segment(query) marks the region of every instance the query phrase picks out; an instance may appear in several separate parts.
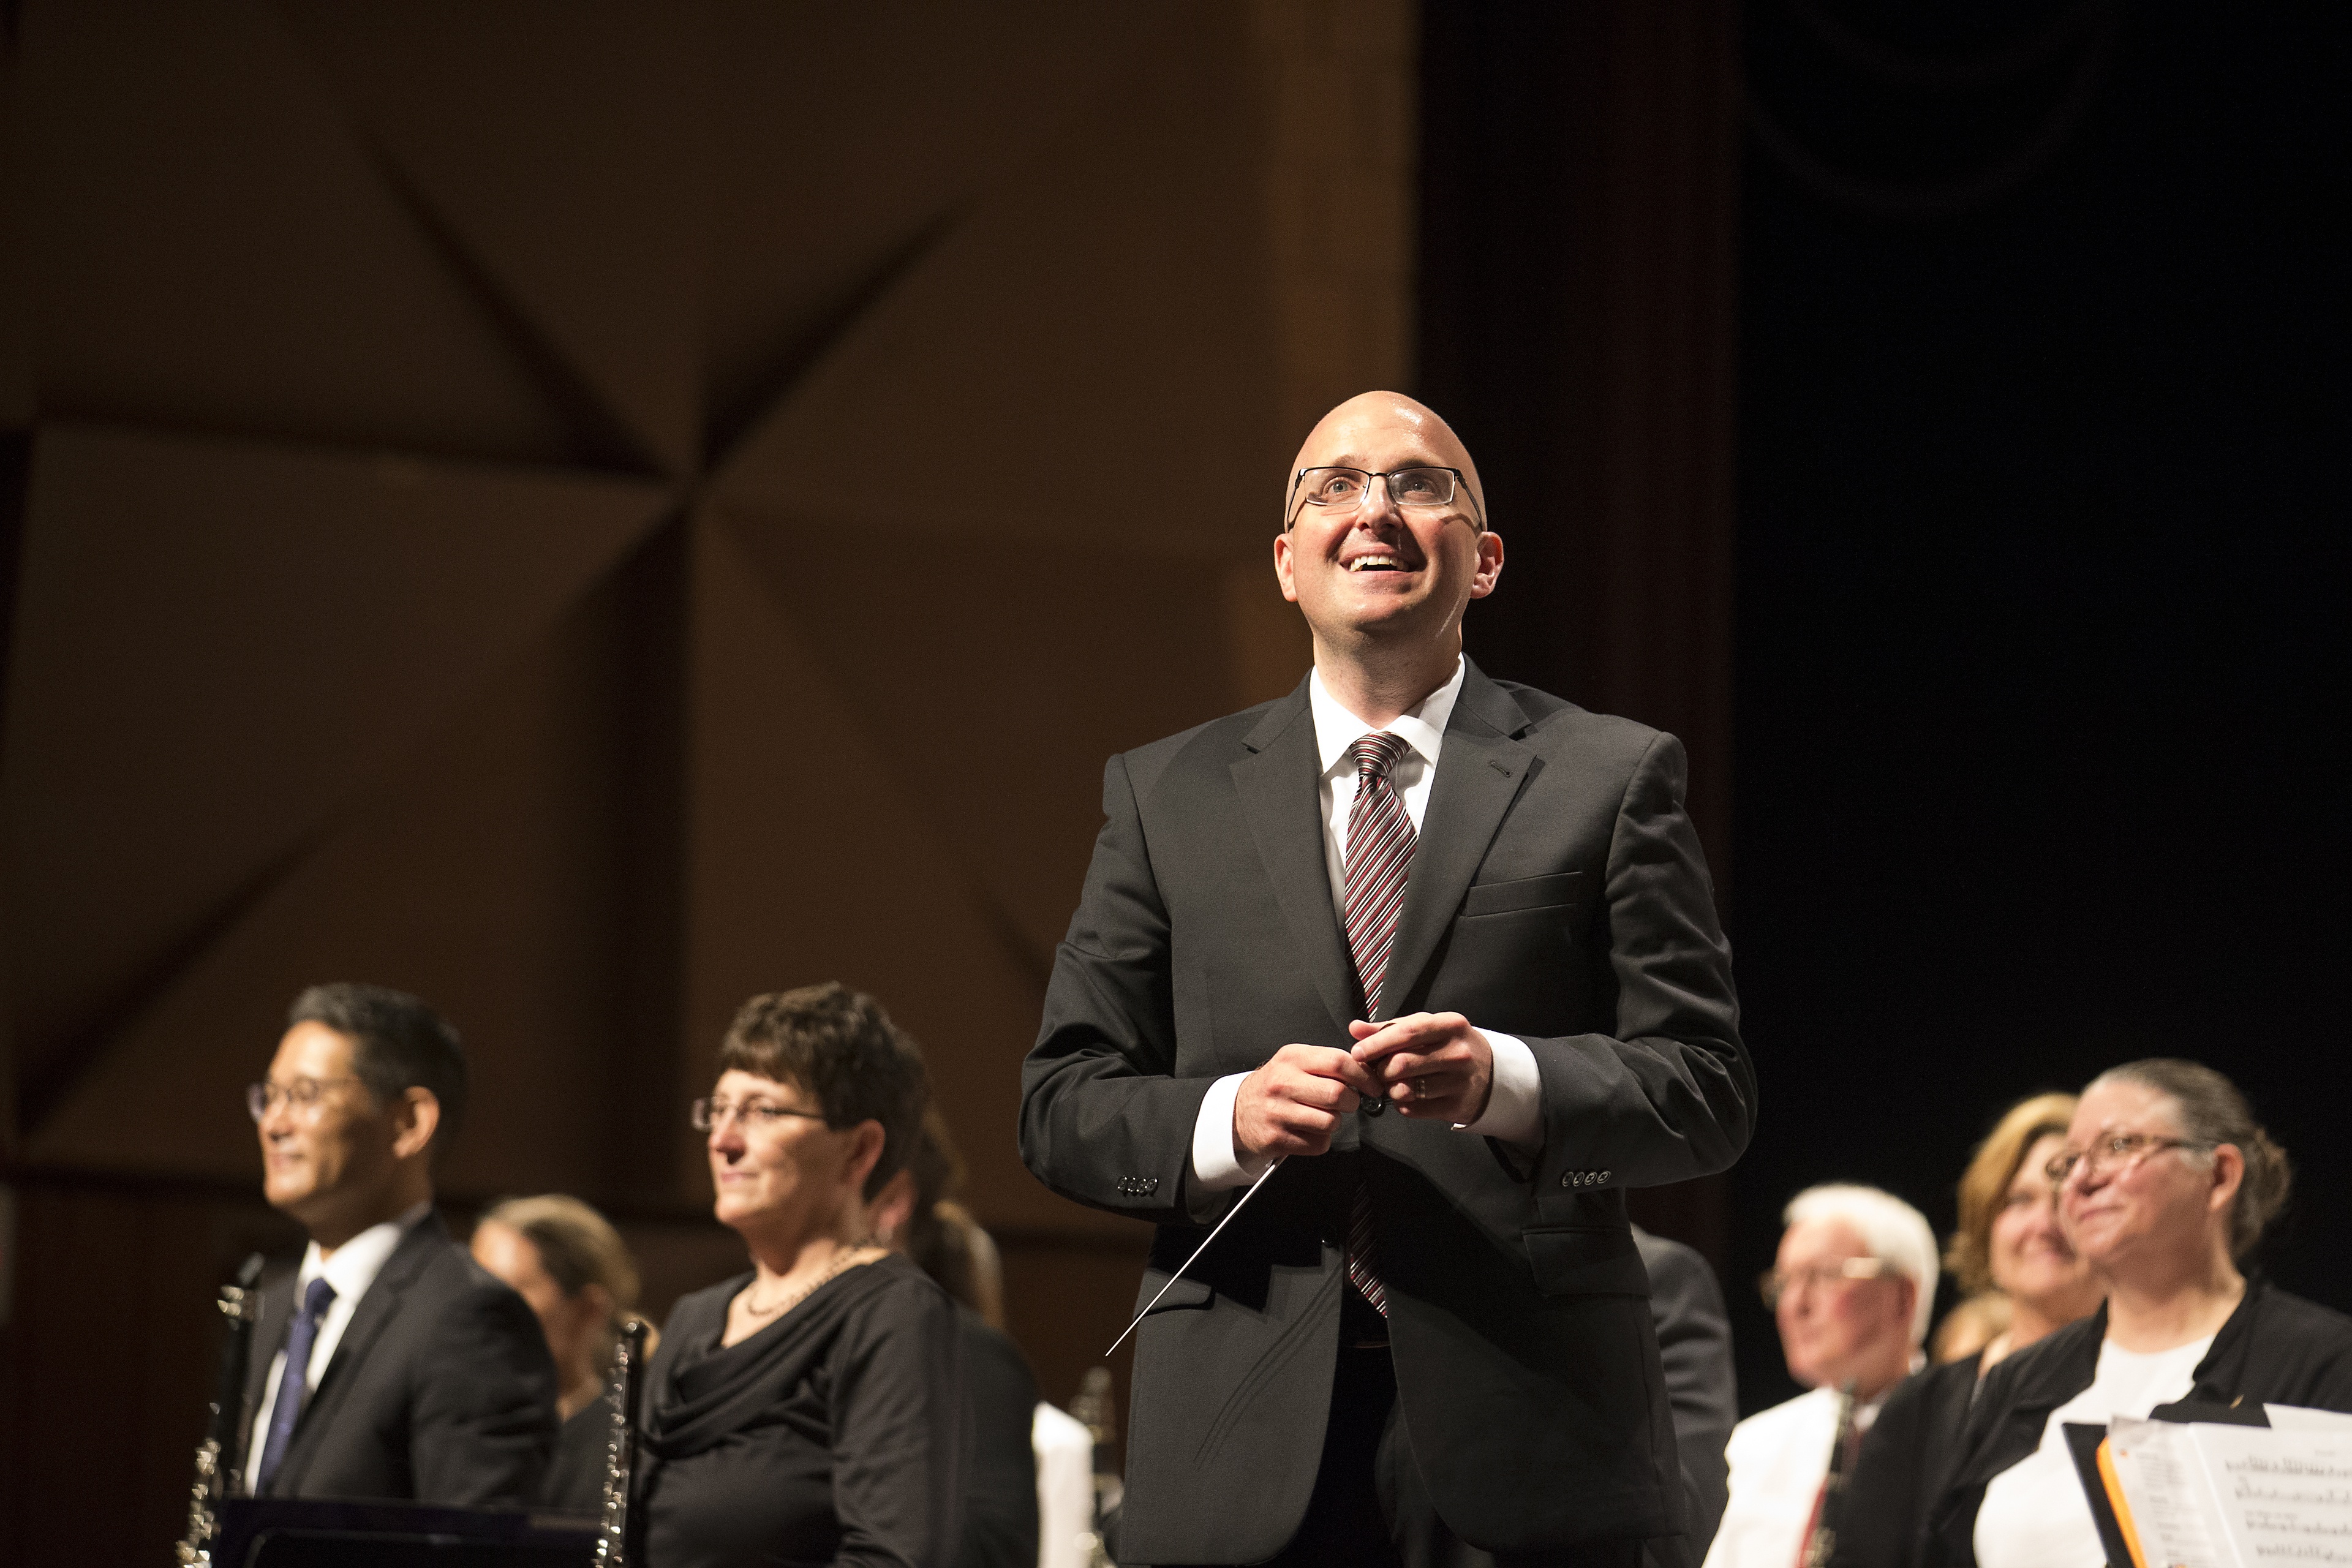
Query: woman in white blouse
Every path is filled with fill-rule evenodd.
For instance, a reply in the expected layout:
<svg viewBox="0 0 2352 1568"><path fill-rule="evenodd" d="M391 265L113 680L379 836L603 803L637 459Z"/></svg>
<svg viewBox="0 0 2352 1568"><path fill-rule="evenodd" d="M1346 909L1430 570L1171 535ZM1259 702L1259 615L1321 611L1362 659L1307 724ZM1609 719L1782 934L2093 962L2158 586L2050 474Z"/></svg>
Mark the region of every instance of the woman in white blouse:
<svg viewBox="0 0 2352 1568"><path fill-rule="evenodd" d="M1990 1568L2099 1568L2105 1559L2062 1432L2066 1422L2104 1423L2192 1398L2226 1405L2243 1399L2352 1411L2352 1319L2249 1279L2242 1266L2285 1201L2292 1175L2286 1156L2255 1121L2242 1095L2222 1075L2192 1062L2154 1058L2110 1069L2084 1090L2064 1144L2050 1163L2065 1234L2108 1294L2105 1309L2014 1355L1987 1374L1969 1421L1957 1475L1932 1512L1924 1555L1929 1563Z"/></svg>

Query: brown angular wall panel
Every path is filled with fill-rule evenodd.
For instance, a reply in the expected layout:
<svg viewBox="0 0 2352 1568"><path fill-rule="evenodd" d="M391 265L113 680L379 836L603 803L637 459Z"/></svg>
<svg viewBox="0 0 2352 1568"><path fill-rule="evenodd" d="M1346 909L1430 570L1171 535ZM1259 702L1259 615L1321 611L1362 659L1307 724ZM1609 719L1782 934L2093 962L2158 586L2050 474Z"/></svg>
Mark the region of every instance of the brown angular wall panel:
<svg viewBox="0 0 2352 1568"><path fill-rule="evenodd" d="M455 1215L507 1191L573 1190L610 1207L645 1255L652 1308L740 1266L683 1113L732 1009L753 992L834 978L873 991L925 1044L981 1217L1003 1235L1011 1318L1051 1397L1065 1398L1125 1320L1143 1238L1137 1226L1055 1198L1017 1163L1017 1071L1096 829L1105 756L1290 687L1307 643L1267 565L1280 474L1317 400L1410 377L1412 8L1406 1L827 5L803 0L26 0L0 98L1 236L0 386L0 501L23 497L0 729L0 1098L27 1250L0 1345L0 1473L29 1495L73 1496L75 1519L0 1507L0 1557L132 1559L169 1540L202 1391L213 1286L250 1244L294 1240L257 1203L253 1131L239 1102L301 984L362 977L419 990L464 1029L477 1074L474 1115L441 1174ZM1359 218L1343 257L1317 243L1325 198ZM68 1391L59 1367L135 1340L98 1380ZM1380 109L1349 113L1338 75Z"/></svg>
<svg viewBox="0 0 2352 1568"><path fill-rule="evenodd" d="M20 69L35 275L39 407L45 414L527 461L565 460L583 445L559 405L381 170L339 104L284 29L254 0L134 5L122 0L45 0L23 6Z"/></svg>
<svg viewBox="0 0 2352 1568"><path fill-rule="evenodd" d="M78 1065L285 871L355 789L473 688L514 657L661 514L660 492L625 482L45 425L35 446L0 775L19 1073L34 1075L24 1113L36 1124Z"/></svg>

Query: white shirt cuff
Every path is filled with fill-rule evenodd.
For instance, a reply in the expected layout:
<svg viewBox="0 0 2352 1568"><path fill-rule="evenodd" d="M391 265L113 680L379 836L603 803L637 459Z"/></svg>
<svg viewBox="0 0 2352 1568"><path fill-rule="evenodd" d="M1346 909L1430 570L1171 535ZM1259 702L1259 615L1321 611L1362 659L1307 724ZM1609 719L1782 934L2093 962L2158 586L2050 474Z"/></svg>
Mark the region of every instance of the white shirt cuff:
<svg viewBox="0 0 2352 1568"><path fill-rule="evenodd" d="M1263 1173L1272 1160L1263 1156L1244 1161L1235 1150L1233 1134L1235 1104L1239 1089L1247 1073L1238 1073L1221 1078L1213 1084L1198 1113L1192 1142L1192 1173L1194 1188L1207 1193L1247 1185Z"/></svg>
<svg viewBox="0 0 2352 1568"><path fill-rule="evenodd" d="M1459 1129L1526 1150L1537 1148L1542 1141L1541 1085L1539 1071L1531 1049L1518 1037L1491 1030L1479 1030L1491 1047L1492 1077L1488 1104L1478 1121Z"/></svg>

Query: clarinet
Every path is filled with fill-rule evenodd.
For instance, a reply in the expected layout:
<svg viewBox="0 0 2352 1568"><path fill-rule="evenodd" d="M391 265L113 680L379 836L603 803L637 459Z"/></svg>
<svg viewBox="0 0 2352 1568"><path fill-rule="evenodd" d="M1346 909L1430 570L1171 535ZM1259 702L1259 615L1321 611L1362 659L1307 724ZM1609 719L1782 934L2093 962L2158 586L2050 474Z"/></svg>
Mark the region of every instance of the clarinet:
<svg viewBox="0 0 2352 1568"><path fill-rule="evenodd" d="M226 1323L220 1360L216 1399L208 1405L207 1434L196 1447L186 1530L175 1551L175 1563L184 1568L211 1564L221 1502L242 1491L243 1404L251 1341L259 1314L259 1297L256 1288L265 1264L261 1254L250 1255L237 1270L234 1282L221 1287L216 1304Z"/></svg>
<svg viewBox="0 0 2352 1568"><path fill-rule="evenodd" d="M648 1326L643 1319L632 1316L620 1325L609 1399L613 1409L601 1520L594 1562L608 1568L625 1568L629 1559L632 1488L639 1442L634 1417L638 1401Z"/></svg>
<svg viewBox="0 0 2352 1568"><path fill-rule="evenodd" d="M1801 1568L1826 1568L1835 1550L1838 1527L1842 1521L1844 1489L1858 1446L1856 1384L1850 1379L1840 1390L1836 1426L1827 1470L1798 1560Z"/></svg>

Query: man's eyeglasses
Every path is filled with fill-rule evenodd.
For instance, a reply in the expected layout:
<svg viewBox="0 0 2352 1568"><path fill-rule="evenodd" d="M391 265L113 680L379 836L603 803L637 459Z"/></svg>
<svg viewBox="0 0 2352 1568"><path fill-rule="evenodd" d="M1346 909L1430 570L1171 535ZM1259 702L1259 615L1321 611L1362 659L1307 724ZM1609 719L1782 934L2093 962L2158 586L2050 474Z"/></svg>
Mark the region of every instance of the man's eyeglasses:
<svg viewBox="0 0 2352 1568"><path fill-rule="evenodd" d="M1383 481L1389 498L1399 509L1440 507L1453 504L1458 493L1469 498L1476 528L1483 531L1483 518L1458 469L1446 467L1414 467L1376 473L1355 468L1326 466L1301 469L1294 479L1293 501L1286 520L1286 531L1305 506L1351 510L1360 504L1375 480Z"/></svg>
<svg viewBox="0 0 2352 1568"><path fill-rule="evenodd" d="M2050 1160L2043 1172L2054 1184L2063 1185L2079 1168L2087 1179L2106 1171L2128 1168L2161 1151L2177 1148L2208 1151L2220 1146L2213 1142L2138 1133L2117 1133L2095 1140L2088 1151L2067 1150Z"/></svg>
<svg viewBox="0 0 2352 1568"><path fill-rule="evenodd" d="M1805 1288L1822 1289L1834 1284L1886 1277L1888 1265L1882 1258L1864 1257L1848 1258L1834 1266L1817 1266L1784 1271L1777 1269L1766 1272L1759 1279L1759 1293L1768 1310L1776 1310L1780 1299Z"/></svg>
<svg viewBox="0 0 2352 1568"><path fill-rule="evenodd" d="M824 1113L793 1109L761 1100L749 1100L738 1102L719 1097L703 1097L690 1102L689 1121L695 1131L707 1132L724 1124L731 1116L747 1130L773 1128L789 1117L824 1121Z"/></svg>
<svg viewBox="0 0 2352 1568"><path fill-rule="evenodd" d="M302 1077L285 1084L265 1081L250 1084L246 1090L247 1108L257 1124L266 1119L281 1102L295 1115L304 1117L315 1115L321 1103L325 1089L333 1085L363 1081L354 1076L322 1079Z"/></svg>

